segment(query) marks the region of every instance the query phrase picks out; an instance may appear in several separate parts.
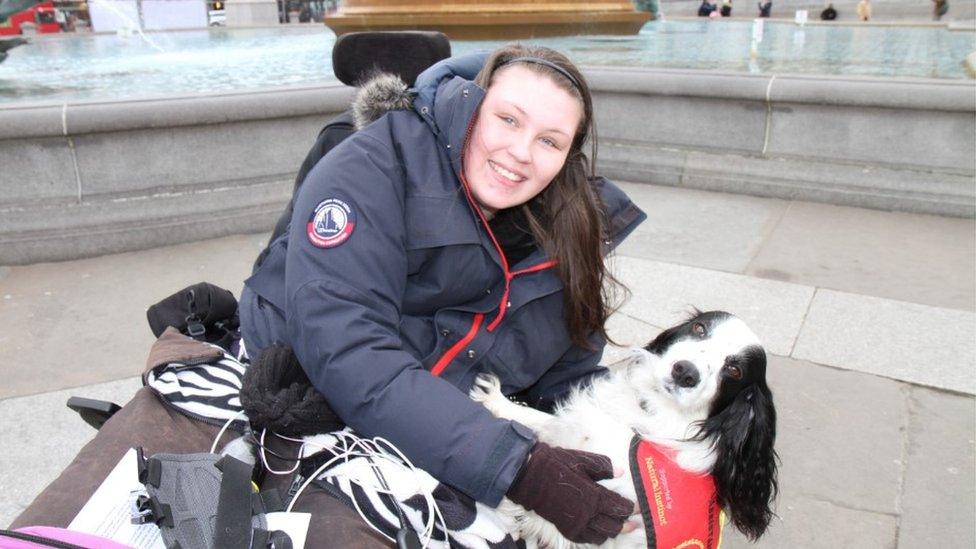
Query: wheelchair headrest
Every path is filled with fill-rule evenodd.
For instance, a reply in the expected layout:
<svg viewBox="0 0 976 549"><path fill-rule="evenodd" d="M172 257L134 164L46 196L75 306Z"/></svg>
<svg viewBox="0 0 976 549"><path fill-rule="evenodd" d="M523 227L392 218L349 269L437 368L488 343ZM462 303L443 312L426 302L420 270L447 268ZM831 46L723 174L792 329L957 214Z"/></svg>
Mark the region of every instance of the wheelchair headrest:
<svg viewBox="0 0 976 549"><path fill-rule="evenodd" d="M336 77L346 85L357 86L377 71L398 75L407 85L412 85L419 74L435 63L451 56L451 47L447 36L440 32L426 31L374 31L343 34L337 39L332 52L333 71Z"/></svg>

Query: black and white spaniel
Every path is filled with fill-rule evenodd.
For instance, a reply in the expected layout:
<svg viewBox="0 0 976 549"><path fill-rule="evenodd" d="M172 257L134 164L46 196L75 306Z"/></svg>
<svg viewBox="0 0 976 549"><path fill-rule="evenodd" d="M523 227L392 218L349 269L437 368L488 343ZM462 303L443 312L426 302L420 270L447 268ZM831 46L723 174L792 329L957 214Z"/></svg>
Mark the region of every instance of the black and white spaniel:
<svg viewBox="0 0 976 549"><path fill-rule="evenodd" d="M533 429L541 440L551 445L608 455L622 476L601 483L635 501L647 496L632 481L641 471L633 466L636 442L647 441L666 452L678 468L696 475L709 475L713 478L711 501L737 529L754 541L766 532L773 514L770 506L777 493L777 458L774 449L776 415L766 377L766 354L756 335L738 318L726 312L695 312L690 319L661 333L645 347L633 349L630 356L611 367L611 373L576 391L550 415L512 402L502 394L496 377L480 376L470 395L498 416L515 420ZM673 511L670 492L661 496L661 490L678 490L678 474L654 479L654 493L643 513L645 527L621 535L605 544L611 547L646 547L654 538L651 521L656 496L661 518L673 522L696 519L664 515ZM505 499L498 510L512 519L522 537L543 547L573 547L549 522Z"/></svg>

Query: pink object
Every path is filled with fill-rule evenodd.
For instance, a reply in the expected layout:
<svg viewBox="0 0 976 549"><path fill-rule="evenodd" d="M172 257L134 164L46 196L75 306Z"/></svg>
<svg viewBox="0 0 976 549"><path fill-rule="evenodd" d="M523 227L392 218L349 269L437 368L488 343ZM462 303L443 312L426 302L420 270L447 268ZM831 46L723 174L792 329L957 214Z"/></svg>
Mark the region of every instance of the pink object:
<svg viewBox="0 0 976 549"><path fill-rule="evenodd" d="M43 539L57 541L71 544L90 549L129 549L128 546L120 544L111 540L90 534L72 531L60 528L45 526L34 526L17 529L13 532ZM47 548L51 545L24 540L16 539L0 533L0 549L32 549Z"/></svg>

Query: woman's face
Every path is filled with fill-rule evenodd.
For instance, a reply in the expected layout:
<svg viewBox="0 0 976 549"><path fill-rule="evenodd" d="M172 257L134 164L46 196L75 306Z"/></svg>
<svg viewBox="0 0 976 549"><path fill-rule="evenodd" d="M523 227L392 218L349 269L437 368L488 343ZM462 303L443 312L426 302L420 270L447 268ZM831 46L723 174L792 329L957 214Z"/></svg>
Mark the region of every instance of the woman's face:
<svg viewBox="0 0 976 549"><path fill-rule="evenodd" d="M499 210L526 203L544 189L562 168L583 115L581 102L557 85L549 78L519 65L513 65L496 73L484 99L463 156L464 175L475 200L486 213L493 214Z"/></svg>

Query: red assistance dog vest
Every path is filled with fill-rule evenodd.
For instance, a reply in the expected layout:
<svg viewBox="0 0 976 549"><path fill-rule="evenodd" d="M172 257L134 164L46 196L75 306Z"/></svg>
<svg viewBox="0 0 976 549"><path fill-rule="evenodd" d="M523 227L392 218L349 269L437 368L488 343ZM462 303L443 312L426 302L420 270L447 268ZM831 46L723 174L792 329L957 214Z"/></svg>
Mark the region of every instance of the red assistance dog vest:
<svg viewBox="0 0 976 549"><path fill-rule="evenodd" d="M681 469L674 460L675 451L655 445L635 436L630 445L630 460L631 472L643 516L649 549L716 549L720 546L722 521L714 480L711 475L697 475Z"/></svg>

